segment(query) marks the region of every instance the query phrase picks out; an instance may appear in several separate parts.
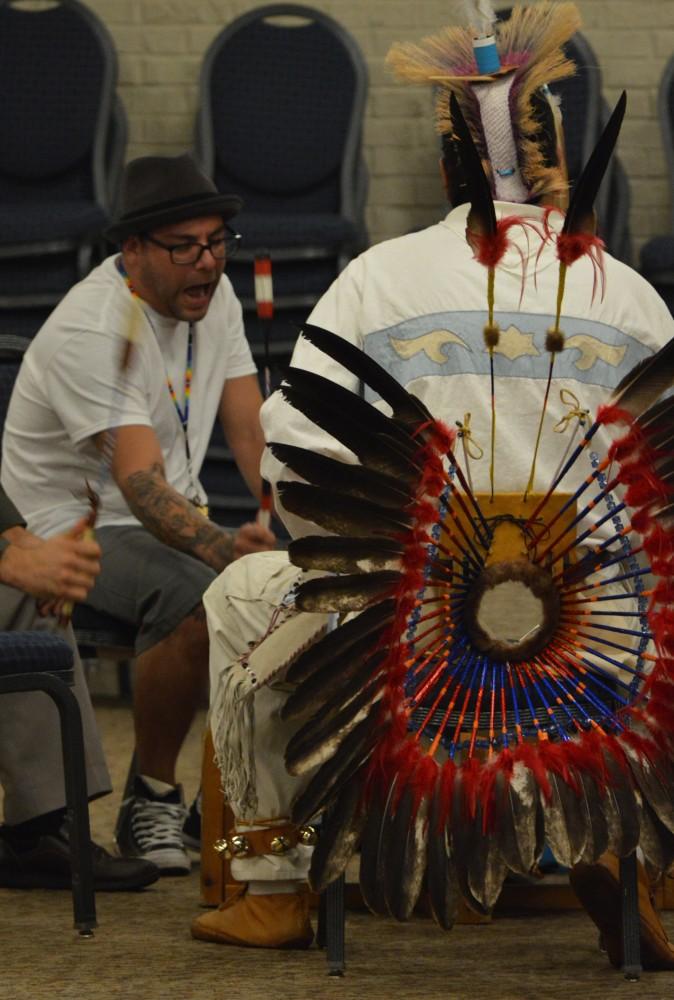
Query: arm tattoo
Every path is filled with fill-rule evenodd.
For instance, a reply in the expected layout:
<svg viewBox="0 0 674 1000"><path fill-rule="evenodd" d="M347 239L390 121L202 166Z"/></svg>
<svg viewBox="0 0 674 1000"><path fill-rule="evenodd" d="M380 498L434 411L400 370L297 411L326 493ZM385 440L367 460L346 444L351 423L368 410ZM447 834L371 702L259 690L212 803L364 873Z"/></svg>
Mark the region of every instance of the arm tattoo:
<svg viewBox="0 0 674 1000"><path fill-rule="evenodd" d="M145 527L161 541L179 550L193 555L218 571L222 569L232 561L234 553L234 539L232 534L221 529L210 521L205 519L191 503L166 482L162 463L154 463L150 468L133 473L121 484L123 494L132 512Z"/></svg>

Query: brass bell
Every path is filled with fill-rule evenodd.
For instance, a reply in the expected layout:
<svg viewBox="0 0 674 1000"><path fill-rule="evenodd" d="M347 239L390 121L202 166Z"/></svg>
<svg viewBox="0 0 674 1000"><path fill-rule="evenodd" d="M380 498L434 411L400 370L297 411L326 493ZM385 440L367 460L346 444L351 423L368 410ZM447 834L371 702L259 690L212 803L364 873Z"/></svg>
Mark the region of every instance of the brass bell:
<svg viewBox="0 0 674 1000"><path fill-rule="evenodd" d="M250 849L249 841L245 836L238 834L229 838L229 848L233 858L242 858L248 856Z"/></svg>
<svg viewBox="0 0 674 1000"><path fill-rule="evenodd" d="M305 825L300 828L298 832L298 839L301 844L312 847L317 843L318 839L317 829L310 825Z"/></svg>
<svg viewBox="0 0 674 1000"><path fill-rule="evenodd" d="M231 853L229 848L229 844L228 839L224 838L218 840L214 842L213 847L216 852L220 855L223 855L226 860L231 860Z"/></svg>
<svg viewBox="0 0 674 1000"><path fill-rule="evenodd" d="M270 849L273 854L278 855L284 855L290 848L290 842L288 838L282 835L277 835L270 841Z"/></svg>

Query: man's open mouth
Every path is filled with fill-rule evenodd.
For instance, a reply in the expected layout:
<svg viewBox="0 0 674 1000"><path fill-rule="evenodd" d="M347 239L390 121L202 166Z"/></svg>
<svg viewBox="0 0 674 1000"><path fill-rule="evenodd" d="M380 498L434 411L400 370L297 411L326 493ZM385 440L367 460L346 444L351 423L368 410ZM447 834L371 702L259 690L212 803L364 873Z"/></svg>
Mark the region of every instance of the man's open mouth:
<svg viewBox="0 0 674 1000"><path fill-rule="evenodd" d="M209 283L197 284L184 288L184 294L189 298L195 301L200 301L210 297L213 287L213 282L207 282Z"/></svg>

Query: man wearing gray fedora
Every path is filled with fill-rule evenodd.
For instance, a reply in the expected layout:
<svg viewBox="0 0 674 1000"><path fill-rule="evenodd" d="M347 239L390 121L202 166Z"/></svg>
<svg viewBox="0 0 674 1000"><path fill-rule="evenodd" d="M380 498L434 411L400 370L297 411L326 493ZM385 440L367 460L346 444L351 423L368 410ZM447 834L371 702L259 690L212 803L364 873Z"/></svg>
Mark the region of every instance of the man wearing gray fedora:
<svg viewBox="0 0 674 1000"><path fill-rule="evenodd" d="M82 513L87 485L99 495L96 533L102 552L102 570L87 603L137 627L134 702L138 771L133 796L125 803L118 842L123 853L140 855L156 863L164 874L186 874L191 866L181 838L186 811L175 775L176 758L208 679L208 635L200 596L219 572L238 556L274 547L274 534L253 522L232 533L211 522L199 474L216 416L252 494L260 495L259 463L263 442L258 416L261 400L255 368L244 333L240 305L223 270L239 239L227 224L242 206L238 196L220 193L187 153L176 157L146 156L128 163L123 179L120 213L105 235L122 247L67 293L27 349L11 398L3 442L2 486L25 516L30 529L46 537L60 533Z"/></svg>

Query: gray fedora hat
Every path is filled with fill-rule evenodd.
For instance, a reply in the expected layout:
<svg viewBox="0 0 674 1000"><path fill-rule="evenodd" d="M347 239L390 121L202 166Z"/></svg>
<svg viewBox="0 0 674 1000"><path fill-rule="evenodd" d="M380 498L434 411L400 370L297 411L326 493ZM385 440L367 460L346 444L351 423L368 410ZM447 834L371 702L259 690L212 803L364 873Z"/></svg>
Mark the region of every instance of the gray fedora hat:
<svg viewBox="0 0 674 1000"><path fill-rule="evenodd" d="M122 242L126 237L172 223L217 214L227 221L242 208L242 200L234 194L220 194L211 179L200 170L192 156L186 153L175 157L157 156L140 157L129 162L123 173L119 212L116 220L105 231L106 238L112 242Z"/></svg>

